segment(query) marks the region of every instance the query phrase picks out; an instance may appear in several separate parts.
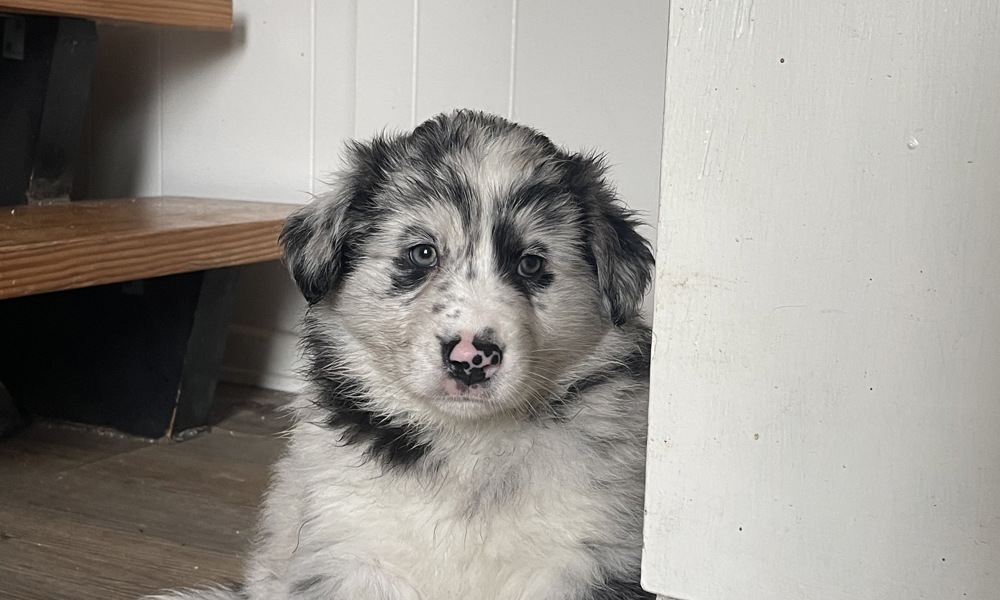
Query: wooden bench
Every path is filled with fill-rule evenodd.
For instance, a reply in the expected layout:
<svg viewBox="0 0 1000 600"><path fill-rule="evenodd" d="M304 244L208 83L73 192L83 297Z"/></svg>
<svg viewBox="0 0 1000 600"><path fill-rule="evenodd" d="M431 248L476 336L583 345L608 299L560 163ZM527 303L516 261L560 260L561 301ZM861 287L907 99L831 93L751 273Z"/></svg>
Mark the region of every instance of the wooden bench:
<svg viewBox="0 0 1000 600"><path fill-rule="evenodd" d="M234 301L238 265L280 258L277 234L294 205L210 199L162 197L0 207L0 378L21 409L50 417L106 426L149 437L179 436L207 425Z"/></svg>
<svg viewBox="0 0 1000 600"><path fill-rule="evenodd" d="M8 207L0 213L0 299L260 262L280 258L277 236L286 217L295 205L201 198L157 197L70 202L45 205L27 205Z"/></svg>
<svg viewBox="0 0 1000 600"><path fill-rule="evenodd" d="M97 21L159 25L226 31L232 28L232 0L0 0L0 275L0 405L7 387L20 409L49 416L114 427L145 436L179 435L206 425L233 306L238 265L278 258L277 234L292 206L190 198L155 198L69 202L85 117L98 39Z"/></svg>

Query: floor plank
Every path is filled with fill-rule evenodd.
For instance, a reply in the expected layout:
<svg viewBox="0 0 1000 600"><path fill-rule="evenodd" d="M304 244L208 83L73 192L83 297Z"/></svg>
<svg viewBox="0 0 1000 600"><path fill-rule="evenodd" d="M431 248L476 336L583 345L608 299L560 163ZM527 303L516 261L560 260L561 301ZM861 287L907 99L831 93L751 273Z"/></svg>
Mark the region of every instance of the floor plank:
<svg viewBox="0 0 1000 600"><path fill-rule="evenodd" d="M253 530L259 499L267 483L269 467L283 449L280 434L288 421L278 407L288 399L282 394L238 386L219 386L217 424L211 432L184 442L147 441L106 431L42 421L0 444L0 598L16 600L95 600L130 599L158 589L238 581L242 556Z"/></svg>

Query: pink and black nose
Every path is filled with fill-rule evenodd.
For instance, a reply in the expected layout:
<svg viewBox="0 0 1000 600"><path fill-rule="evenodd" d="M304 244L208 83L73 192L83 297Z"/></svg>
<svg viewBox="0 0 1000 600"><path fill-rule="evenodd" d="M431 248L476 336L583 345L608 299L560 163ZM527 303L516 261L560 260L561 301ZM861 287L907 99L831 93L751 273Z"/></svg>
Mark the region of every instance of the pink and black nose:
<svg viewBox="0 0 1000 600"><path fill-rule="evenodd" d="M460 337L442 341L442 357L448 374L455 379L469 386L485 381L494 375L500 368L502 360L502 349L496 344L488 340L486 336L463 334Z"/></svg>

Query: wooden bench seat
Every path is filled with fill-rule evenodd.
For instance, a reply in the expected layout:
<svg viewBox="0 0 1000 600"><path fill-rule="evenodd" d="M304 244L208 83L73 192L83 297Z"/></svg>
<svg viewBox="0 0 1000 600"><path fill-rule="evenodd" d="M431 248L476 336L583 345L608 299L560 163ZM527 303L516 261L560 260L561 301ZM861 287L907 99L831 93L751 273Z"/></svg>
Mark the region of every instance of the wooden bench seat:
<svg viewBox="0 0 1000 600"><path fill-rule="evenodd" d="M110 427L146 437L182 437L210 425L212 400L235 302L238 266L280 258L278 236L283 222L296 205L197 198L162 197L0 207L0 379L22 412Z"/></svg>
<svg viewBox="0 0 1000 600"><path fill-rule="evenodd" d="M55 204L11 206L0 210L0 299L272 260L281 257L276 238L284 221L295 205L200 198L156 197L114 200L79 201Z"/></svg>
<svg viewBox="0 0 1000 600"><path fill-rule="evenodd" d="M66 16L103 21L176 26L181 27L216 30L229 30L232 25L232 0L0 0L0 12L27 13Z"/></svg>

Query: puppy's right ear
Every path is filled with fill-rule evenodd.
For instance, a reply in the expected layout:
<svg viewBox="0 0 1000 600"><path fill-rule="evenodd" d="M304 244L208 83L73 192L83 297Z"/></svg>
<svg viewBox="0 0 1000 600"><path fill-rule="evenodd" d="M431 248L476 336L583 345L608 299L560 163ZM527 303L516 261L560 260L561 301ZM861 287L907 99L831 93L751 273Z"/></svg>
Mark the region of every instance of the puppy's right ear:
<svg viewBox="0 0 1000 600"><path fill-rule="evenodd" d="M316 304L335 288L343 276L351 267L353 249L357 248L366 231L370 230L375 212L374 197L384 182L389 164L391 143L382 136L367 144L353 142L348 147L346 154L346 169L339 174L332 190L299 209L288 217L278 239L284 250L285 261L296 283L310 305Z"/></svg>

